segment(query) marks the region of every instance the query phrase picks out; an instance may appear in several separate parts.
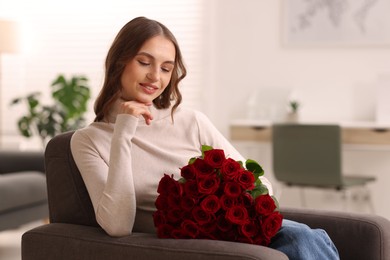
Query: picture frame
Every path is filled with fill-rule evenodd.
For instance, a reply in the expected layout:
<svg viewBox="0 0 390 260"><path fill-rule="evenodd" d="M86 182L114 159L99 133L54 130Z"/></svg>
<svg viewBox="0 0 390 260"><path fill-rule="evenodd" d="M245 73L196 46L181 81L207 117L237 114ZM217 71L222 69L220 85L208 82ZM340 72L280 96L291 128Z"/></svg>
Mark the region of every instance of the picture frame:
<svg viewBox="0 0 390 260"><path fill-rule="evenodd" d="M390 47L390 16L388 13L390 9L390 0L335 0L331 1L323 0L282 0L281 20L282 34L282 42L284 46L301 46L305 47L312 46L384 46Z"/></svg>

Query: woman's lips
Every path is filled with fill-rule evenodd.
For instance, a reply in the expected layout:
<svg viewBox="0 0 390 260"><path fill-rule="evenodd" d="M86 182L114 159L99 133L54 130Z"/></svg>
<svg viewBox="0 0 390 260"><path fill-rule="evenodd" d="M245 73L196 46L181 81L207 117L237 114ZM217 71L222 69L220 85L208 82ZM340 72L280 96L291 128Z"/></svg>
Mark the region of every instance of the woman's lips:
<svg viewBox="0 0 390 260"><path fill-rule="evenodd" d="M154 94L158 89L158 87L152 84L144 83L140 83L140 85L145 93L150 94Z"/></svg>

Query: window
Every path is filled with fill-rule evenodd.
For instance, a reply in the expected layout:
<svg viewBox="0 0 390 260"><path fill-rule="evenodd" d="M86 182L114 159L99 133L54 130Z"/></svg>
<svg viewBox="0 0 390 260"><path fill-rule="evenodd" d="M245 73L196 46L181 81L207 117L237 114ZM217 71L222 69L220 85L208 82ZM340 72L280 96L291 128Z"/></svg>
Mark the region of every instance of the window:
<svg viewBox="0 0 390 260"><path fill-rule="evenodd" d="M92 109L94 100L98 94L103 81L105 56L115 36L121 27L128 21L137 16L143 16L160 21L168 27L175 35L180 44L188 71L188 76L182 82L183 105L196 108L200 108L202 86L204 85L204 56L202 47L203 35L203 14L204 2L197 0L167 0L163 1L155 0L131 1L127 0L101 1L86 1L72 0L60 2L56 1L32 1L24 0L8 1L0 0L0 16L14 14L14 20L20 21L23 31L23 41L24 51L16 55L8 55L1 59L3 69L2 84L1 116L3 124L3 141L6 147L6 141L17 144L21 140L16 125L17 120L25 110L24 106L8 107L12 99L34 91L39 91L43 93L42 97L50 103L50 85L59 73L67 75L82 74L88 76L93 96L90 103L90 111L88 115L88 122L95 116Z"/></svg>

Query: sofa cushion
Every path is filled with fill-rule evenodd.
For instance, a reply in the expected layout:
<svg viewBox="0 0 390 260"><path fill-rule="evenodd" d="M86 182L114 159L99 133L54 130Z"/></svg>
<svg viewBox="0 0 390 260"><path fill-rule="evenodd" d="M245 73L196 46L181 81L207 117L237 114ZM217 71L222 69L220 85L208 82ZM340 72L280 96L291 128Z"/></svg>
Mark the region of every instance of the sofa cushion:
<svg viewBox="0 0 390 260"><path fill-rule="evenodd" d="M42 203L42 202L47 201L46 182L45 176L42 172L30 171L27 171L10 174L0 174L0 214L6 212L12 211Z"/></svg>

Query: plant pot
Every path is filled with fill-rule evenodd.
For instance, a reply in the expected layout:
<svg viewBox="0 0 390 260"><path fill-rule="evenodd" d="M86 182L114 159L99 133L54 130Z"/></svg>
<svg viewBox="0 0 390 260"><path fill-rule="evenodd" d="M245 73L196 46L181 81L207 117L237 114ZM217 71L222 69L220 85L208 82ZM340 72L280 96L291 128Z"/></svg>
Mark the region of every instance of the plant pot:
<svg viewBox="0 0 390 260"><path fill-rule="evenodd" d="M293 112L291 113L287 113L286 118L286 122L293 123L295 123L299 122L299 114L295 112L295 113Z"/></svg>

